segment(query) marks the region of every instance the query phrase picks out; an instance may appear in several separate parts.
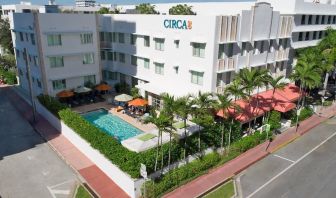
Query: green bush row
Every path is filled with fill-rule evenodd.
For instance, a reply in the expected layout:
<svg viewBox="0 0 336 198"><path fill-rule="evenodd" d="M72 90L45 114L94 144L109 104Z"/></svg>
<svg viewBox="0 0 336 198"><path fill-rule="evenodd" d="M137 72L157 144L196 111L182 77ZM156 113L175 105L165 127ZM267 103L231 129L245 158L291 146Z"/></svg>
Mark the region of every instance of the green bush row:
<svg viewBox="0 0 336 198"><path fill-rule="evenodd" d="M17 82L17 80L15 72L10 70L6 71L5 69L1 68L0 69L0 78L2 75L4 79L6 84L13 85L11 84L16 84Z"/></svg>
<svg viewBox="0 0 336 198"><path fill-rule="evenodd" d="M299 122L304 120L312 116L314 112L312 111L314 110L309 107L304 107L300 112L298 119ZM292 124L296 123L297 116L296 114L296 110L295 112L294 110L291 118Z"/></svg>
<svg viewBox="0 0 336 198"><path fill-rule="evenodd" d="M223 164L232 159L236 157L240 154L252 148L266 140L266 133L261 133L257 132L252 135L246 137L237 141L231 145L230 152L226 155L220 155L217 153L211 153L202 157L179 168L173 170L159 178L153 181L147 181L143 186L143 193L146 187L146 197L151 198L159 197L168 192L171 191L177 187L182 185L195 178L206 173L210 168Z"/></svg>
<svg viewBox="0 0 336 198"><path fill-rule="evenodd" d="M37 97L40 103L45 107L52 113L57 117L59 118L58 112L63 109L66 109L67 107L67 106L61 103L57 100L54 98L47 95L40 95Z"/></svg>
<svg viewBox="0 0 336 198"><path fill-rule="evenodd" d="M271 130L278 129L281 127L281 122L280 124L281 117L281 113L277 111L273 110L274 111L271 111L269 119L268 124L270 124L271 128Z"/></svg>

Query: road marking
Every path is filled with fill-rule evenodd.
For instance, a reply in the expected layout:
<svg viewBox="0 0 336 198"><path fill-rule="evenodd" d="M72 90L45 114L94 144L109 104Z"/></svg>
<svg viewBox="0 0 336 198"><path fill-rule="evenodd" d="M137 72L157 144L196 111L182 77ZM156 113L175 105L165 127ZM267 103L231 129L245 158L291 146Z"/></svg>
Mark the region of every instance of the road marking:
<svg viewBox="0 0 336 198"><path fill-rule="evenodd" d="M268 181L257 189L252 193L248 196L245 198L251 198L253 196L262 189L268 185L283 174L291 168L301 161L324 144L336 135L336 132L335 132L326 139L319 144L297 160L282 171Z"/></svg>
<svg viewBox="0 0 336 198"><path fill-rule="evenodd" d="M276 154L273 155L273 156L286 160L290 162L294 163L295 161L289 159Z"/></svg>
<svg viewBox="0 0 336 198"><path fill-rule="evenodd" d="M65 181L61 183L51 186L48 187L53 188L54 188L61 185L71 182L75 181L73 180L68 180L66 181Z"/></svg>
<svg viewBox="0 0 336 198"><path fill-rule="evenodd" d="M51 194L53 198L57 198L56 194L57 196L57 194L60 195L68 195L70 194L70 190L55 190L51 188L48 186L47 187L47 188Z"/></svg>

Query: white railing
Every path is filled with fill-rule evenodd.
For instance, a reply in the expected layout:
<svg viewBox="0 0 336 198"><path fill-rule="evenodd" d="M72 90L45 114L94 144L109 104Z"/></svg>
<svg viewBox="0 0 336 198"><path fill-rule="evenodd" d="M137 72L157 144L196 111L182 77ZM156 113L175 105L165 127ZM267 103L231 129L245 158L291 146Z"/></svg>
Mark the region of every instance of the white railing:
<svg viewBox="0 0 336 198"><path fill-rule="evenodd" d="M229 71L235 70L236 64L236 62L234 58L226 58L224 59L220 59L218 62L218 70L216 71L220 72Z"/></svg>

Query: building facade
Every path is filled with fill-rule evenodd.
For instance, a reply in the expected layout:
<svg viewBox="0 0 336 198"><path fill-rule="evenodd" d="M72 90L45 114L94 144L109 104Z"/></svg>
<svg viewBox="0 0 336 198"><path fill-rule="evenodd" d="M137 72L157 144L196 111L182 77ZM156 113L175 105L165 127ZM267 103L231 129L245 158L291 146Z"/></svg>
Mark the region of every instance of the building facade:
<svg viewBox="0 0 336 198"><path fill-rule="evenodd" d="M96 5L96 1L94 0L76 0L75 3L76 7L94 7Z"/></svg>
<svg viewBox="0 0 336 198"><path fill-rule="evenodd" d="M41 87L35 92L53 95L64 89L70 89L84 85L89 81L97 83L103 80L113 86L117 83L126 83L132 87L138 87L142 95L148 99L150 104L159 105L159 94L168 93L177 97L204 92L222 93L227 85L231 83L236 73L243 68L257 69L266 68L270 70L274 76L282 75L286 76L290 75L293 59L293 49L315 45L325 34L319 34L333 23L332 7L327 17L321 17L325 5L300 0L292 1L269 0L268 2L212 3L195 4L197 15L188 16L119 14L115 15L74 15L56 14L14 14L12 23L14 44L17 54L19 71L21 83L25 85L24 64L20 62L19 54L26 48L33 47L29 51L39 57L39 64L35 74L41 81ZM20 41L20 31L26 30L29 25L38 24L38 28L34 28L28 32L37 35L38 43L33 46L25 41ZM309 38L317 38L313 41L301 41L306 35L307 27L309 31ZM314 15L312 10L304 8L306 4L317 6ZM91 41L86 46L81 42L82 37ZM49 46L49 38L56 42L56 46ZM320 24L312 25L318 15ZM288 5L290 9L281 8L283 4ZM85 60L91 60L90 64L83 64ZM213 7L212 14L208 11Z"/></svg>

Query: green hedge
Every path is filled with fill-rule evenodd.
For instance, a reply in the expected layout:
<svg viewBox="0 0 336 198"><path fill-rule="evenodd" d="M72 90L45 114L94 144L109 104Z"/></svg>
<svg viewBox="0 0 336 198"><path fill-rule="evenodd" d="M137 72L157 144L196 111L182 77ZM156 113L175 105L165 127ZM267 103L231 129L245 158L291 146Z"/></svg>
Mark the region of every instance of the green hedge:
<svg viewBox="0 0 336 198"><path fill-rule="evenodd" d="M17 82L16 75L14 71L9 70L7 71L2 68L0 68L0 76L3 76L6 84L13 85L11 84L16 84Z"/></svg>
<svg viewBox="0 0 336 198"><path fill-rule="evenodd" d="M271 130L278 129L281 127L281 122L280 124L281 117L281 113L277 111L273 110L274 111L271 111L269 119L268 124L270 124L271 128Z"/></svg>
<svg viewBox="0 0 336 198"><path fill-rule="evenodd" d="M312 111L314 110L309 107L304 107L300 112L298 119L299 122L304 120L312 116L314 112ZM293 111L291 120L293 125L294 123L295 125L297 117L296 112L297 111Z"/></svg>
<svg viewBox="0 0 336 198"><path fill-rule="evenodd" d="M58 112L63 109L66 109L67 107L67 106L61 103L57 100L54 98L47 95L40 95L37 97L40 103L44 106L52 113L59 118Z"/></svg>
<svg viewBox="0 0 336 198"><path fill-rule="evenodd" d="M146 186L146 197L152 198L159 197L168 192L180 186L197 177L206 173L210 168L218 166L225 163L241 154L242 153L248 150L265 141L266 137L266 133L261 133L257 132L252 135L246 137L232 144L229 154L221 156L217 153L211 153L201 158L179 168L173 170L159 178L153 181L147 181L143 186L143 191Z"/></svg>

